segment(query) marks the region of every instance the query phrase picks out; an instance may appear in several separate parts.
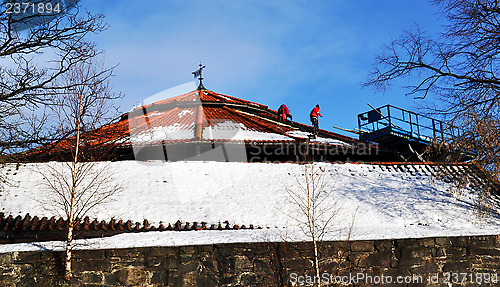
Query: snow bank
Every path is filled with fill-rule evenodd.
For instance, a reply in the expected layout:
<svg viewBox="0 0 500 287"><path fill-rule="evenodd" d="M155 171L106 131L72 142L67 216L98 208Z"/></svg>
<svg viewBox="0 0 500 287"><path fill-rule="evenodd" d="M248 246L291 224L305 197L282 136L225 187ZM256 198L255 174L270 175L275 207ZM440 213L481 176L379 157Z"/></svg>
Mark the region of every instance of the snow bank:
<svg viewBox="0 0 500 287"><path fill-rule="evenodd" d="M202 221L212 224L227 220L232 224L262 226L262 230L167 232L152 232L136 234L123 234L106 238L92 239L86 248L122 248L140 246L207 244L212 243L293 240L306 240L295 219L298 215L297 207L291 201L285 187L296 188L304 166L295 164L190 162L149 162L123 161L108 163L99 163L100 167L108 164L113 173L113 181L121 184L125 188L115 200L97 208L89 215L100 220L119 219L137 221L148 219L151 224ZM348 236L348 229L352 224L351 239L370 239L497 234L500 226L499 210L495 205L490 216L479 221L473 212L476 197L472 191L466 191L459 197L455 197L448 190L450 185L439 181L433 183L431 178L418 170L422 167L416 165L416 172L388 171L377 166L359 164L336 164L320 163L327 176L327 185L324 191L326 205L335 206L336 213L331 231L324 239L329 240L342 240ZM57 165L63 163L23 164L17 171L14 166L8 166L11 185L0 196L1 212L15 216L29 213L33 216L56 216L42 206L37 199L45 197L42 186L44 170L49 165ZM32 244L13 244L0 246L0 252L27 250L57 249L61 243L47 242Z"/></svg>

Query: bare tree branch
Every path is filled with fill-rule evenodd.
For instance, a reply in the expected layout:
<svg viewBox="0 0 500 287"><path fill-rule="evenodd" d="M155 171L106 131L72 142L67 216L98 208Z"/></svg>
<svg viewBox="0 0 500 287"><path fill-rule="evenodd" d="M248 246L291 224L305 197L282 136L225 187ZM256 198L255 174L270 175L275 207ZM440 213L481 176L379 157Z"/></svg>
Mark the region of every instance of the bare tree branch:
<svg viewBox="0 0 500 287"><path fill-rule="evenodd" d="M404 78L412 80L415 84L409 87L409 94L419 99L426 99L428 113L450 121L453 125L462 127L463 133L458 137L450 140L451 144L449 148L477 156L475 160L488 171L498 178L500 174L500 158L498 140L500 124L500 44L500 11L497 0L435 0L431 2L438 7L441 15L448 21L439 37L430 37L418 27L405 33L387 46L382 54L377 57L376 65L370 73L367 81L363 83L363 87L371 87L383 91L398 80ZM457 158L448 158L448 160L457 160Z"/></svg>
<svg viewBox="0 0 500 287"><path fill-rule="evenodd" d="M25 150L31 147L53 141L57 136L48 131L47 121L43 114L40 118L34 117L27 117L26 112L38 109L50 104L53 97L73 87L73 83L62 84L61 78L82 61L84 62L97 56L102 52L97 51L94 44L85 40L90 34L100 33L108 28L103 15L93 15L76 7L72 12L62 13L28 30L21 32L16 31L15 26L20 23L32 21L33 15L13 19L12 14L0 12L0 59L2 63L0 70L0 156Z"/></svg>

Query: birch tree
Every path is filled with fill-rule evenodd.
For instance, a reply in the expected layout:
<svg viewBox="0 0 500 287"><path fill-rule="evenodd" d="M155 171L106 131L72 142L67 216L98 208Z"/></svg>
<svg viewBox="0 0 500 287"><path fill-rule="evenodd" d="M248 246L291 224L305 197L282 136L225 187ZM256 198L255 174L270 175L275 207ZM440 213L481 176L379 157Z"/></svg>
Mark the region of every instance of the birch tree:
<svg viewBox="0 0 500 287"><path fill-rule="evenodd" d="M44 184L47 195L43 200L46 208L57 212L67 220L65 259L65 278L69 281L72 277L72 253L74 233L74 225L77 219L85 217L92 209L110 200L122 189L120 185L113 182L113 172L106 162L97 162L109 152L109 144L105 135L98 127L112 118L113 105L111 101L118 97L110 91L109 80L112 70L103 68L101 64L89 60L76 64L63 78L63 85L70 87L52 99L51 106L59 134L68 135L59 141L57 151L62 162L52 163L46 166L46 170L39 170L44 176Z"/></svg>
<svg viewBox="0 0 500 287"><path fill-rule="evenodd" d="M332 225L335 218L338 214L339 208L335 202L330 198L331 192L326 189L329 179L327 170L323 167L314 163L303 164L302 174L296 175L294 185L290 186L285 186L286 191L292 204L296 207L296 213L289 215L292 219L296 221L302 233L312 241L313 247L313 266L317 280L317 286L321 286L320 253L319 244L327 233L332 231Z"/></svg>

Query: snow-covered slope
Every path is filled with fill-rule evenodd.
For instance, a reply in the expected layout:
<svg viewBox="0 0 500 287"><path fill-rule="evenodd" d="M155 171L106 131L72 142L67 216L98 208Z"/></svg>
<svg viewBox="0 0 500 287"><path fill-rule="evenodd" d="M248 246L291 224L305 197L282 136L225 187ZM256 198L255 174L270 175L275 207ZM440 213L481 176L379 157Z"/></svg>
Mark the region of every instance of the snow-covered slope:
<svg viewBox="0 0 500 287"><path fill-rule="evenodd" d="M118 247L212 243L220 242L280 240L285 237L289 240L307 240L300 232L295 218L301 217L286 190L296 188L304 170L304 165L292 164L191 162L149 162L123 161L98 164L102 166L108 165L113 172L113 181L122 185L124 189L112 202L96 208L89 216L107 220L111 218L138 221L146 220L155 225L177 221L218 223L227 220L231 223L262 226L262 230L229 231L155 232L136 234L124 234L105 239L94 240L98 247ZM475 194L467 191L460 196L453 196L448 189L450 185L418 171L424 166L414 165L411 172L388 170L377 165L320 163L316 165L324 170L328 183L322 195L327 197L324 204L335 207L336 212L331 231L325 238L330 240L345 239L352 224L351 239L370 239L489 234L497 234L500 226L499 210L495 206L489 216L480 220L474 214ZM64 163L23 164L16 170L15 166L8 167L11 184L0 196L0 211L14 216L27 214L41 216L55 215L43 208L38 199L46 197L42 184L44 171L48 165L60 165ZM0 251L19 250L33 245L0 246Z"/></svg>

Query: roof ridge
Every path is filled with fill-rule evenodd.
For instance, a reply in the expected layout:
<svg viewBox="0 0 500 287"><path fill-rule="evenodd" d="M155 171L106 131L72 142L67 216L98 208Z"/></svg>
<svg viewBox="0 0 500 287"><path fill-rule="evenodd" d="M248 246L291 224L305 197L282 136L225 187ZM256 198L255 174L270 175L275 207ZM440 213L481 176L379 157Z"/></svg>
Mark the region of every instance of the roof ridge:
<svg viewBox="0 0 500 287"><path fill-rule="evenodd" d="M225 97L235 101L239 101L257 106L268 108L268 106L255 102L250 101L239 98L233 96L215 92L210 90L203 91L211 94L215 96L224 98Z"/></svg>

